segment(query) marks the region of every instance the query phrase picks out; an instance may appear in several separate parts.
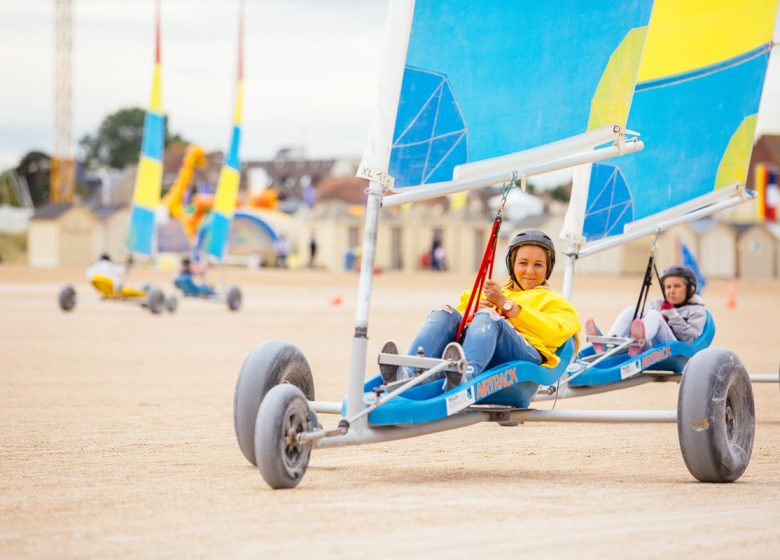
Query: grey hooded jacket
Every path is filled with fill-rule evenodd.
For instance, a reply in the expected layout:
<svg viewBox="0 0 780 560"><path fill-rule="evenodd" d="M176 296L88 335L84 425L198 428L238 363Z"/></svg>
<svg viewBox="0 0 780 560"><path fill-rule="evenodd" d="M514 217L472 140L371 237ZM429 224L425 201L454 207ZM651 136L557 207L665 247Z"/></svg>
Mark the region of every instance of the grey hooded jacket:
<svg viewBox="0 0 780 560"><path fill-rule="evenodd" d="M687 304L671 309L660 311L660 307L664 300L661 297L650 302L649 309L659 310L664 316L668 318L668 324L671 329L678 340L688 343L694 342L701 334L704 328L707 317L707 313L702 298L695 294L689 299Z"/></svg>

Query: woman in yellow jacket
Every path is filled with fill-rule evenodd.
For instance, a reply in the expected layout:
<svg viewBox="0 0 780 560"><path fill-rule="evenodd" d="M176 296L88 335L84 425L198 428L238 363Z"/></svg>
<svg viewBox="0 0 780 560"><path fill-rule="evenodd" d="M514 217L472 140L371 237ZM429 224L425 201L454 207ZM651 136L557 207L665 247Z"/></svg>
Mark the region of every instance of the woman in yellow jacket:
<svg viewBox="0 0 780 560"><path fill-rule="evenodd" d="M462 348L455 340L461 319L471 294L470 290L463 293L457 308L446 306L431 312L410 346L409 353L414 355L421 346L426 356L444 356L448 359L457 359L465 355L469 365L464 375L448 374L444 390L448 390L475 377L487 369L507 361L521 360L548 367L557 366L559 359L554 352L581 328L575 309L570 302L550 288L547 283L555 263L555 247L549 236L539 230L525 230L514 237L509 243L506 261L511 280L502 285L492 280L486 280L478 310L466 332ZM380 369L384 382L410 377L414 372L408 368L382 365ZM397 344L389 340L381 351L388 353L397 353Z"/></svg>

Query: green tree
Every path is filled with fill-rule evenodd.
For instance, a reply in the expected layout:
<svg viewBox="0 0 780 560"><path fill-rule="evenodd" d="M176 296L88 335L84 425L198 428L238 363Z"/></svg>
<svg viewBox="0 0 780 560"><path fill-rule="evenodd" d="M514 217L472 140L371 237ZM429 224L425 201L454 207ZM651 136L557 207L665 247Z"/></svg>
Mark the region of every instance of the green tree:
<svg viewBox="0 0 780 560"><path fill-rule="evenodd" d="M134 107L121 109L109 115L102 121L95 136L87 134L80 139L79 144L83 151L85 165L89 167L100 165L107 165L113 168L122 169L127 165L138 163L146 113L143 108ZM177 134L173 135L169 134L166 119L165 146L174 141L185 141Z"/></svg>
<svg viewBox="0 0 780 560"><path fill-rule="evenodd" d="M550 190L550 195L553 200L555 200L568 203L571 195L571 184L567 184L565 185L560 185Z"/></svg>
<svg viewBox="0 0 780 560"><path fill-rule="evenodd" d="M15 171L24 178L28 185L33 203L36 207L48 203L49 199L49 182L50 168L51 164L49 155L39 151L30 151L20 161Z"/></svg>

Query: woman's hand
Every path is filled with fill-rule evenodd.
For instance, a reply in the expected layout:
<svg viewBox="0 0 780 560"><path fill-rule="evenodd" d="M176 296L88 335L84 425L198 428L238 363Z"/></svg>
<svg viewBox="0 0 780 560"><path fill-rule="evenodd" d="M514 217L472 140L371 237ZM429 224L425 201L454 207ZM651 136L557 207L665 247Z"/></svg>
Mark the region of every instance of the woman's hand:
<svg viewBox="0 0 780 560"><path fill-rule="evenodd" d="M485 297L493 307L500 308L507 299L504 295L501 289L501 285L492 279L487 279L484 284L483 293Z"/></svg>

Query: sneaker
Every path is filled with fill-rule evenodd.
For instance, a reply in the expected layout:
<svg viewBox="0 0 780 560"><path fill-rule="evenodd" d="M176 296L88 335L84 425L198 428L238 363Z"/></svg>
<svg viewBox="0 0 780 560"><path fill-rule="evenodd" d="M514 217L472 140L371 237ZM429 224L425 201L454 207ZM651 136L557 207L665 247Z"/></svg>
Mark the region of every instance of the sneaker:
<svg viewBox="0 0 780 560"><path fill-rule="evenodd" d="M585 328L586 334L589 336L601 336L603 335L593 319L591 318L586 321ZM592 345L595 353L597 354L604 353L606 349L604 345L605 344L593 342Z"/></svg>
<svg viewBox="0 0 780 560"><path fill-rule="evenodd" d="M632 323L630 329L630 336L636 343L631 345L628 350L628 355L633 358L641 353L647 345L647 341L645 337L645 326L642 319L635 319Z"/></svg>
<svg viewBox="0 0 780 560"><path fill-rule="evenodd" d="M442 359L455 362L466 363L465 354L461 345L456 342L451 342L446 346L442 355ZM445 375L444 391L446 392L460 385L463 380L463 371L454 372L452 371L447 371Z"/></svg>
<svg viewBox="0 0 780 560"><path fill-rule="evenodd" d="M380 374L385 384L398 380L398 374L399 366L387 364L379 364ZM385 342L380 352L381 353L398 355L399 353L397 343L392 339Z"/></svg>

